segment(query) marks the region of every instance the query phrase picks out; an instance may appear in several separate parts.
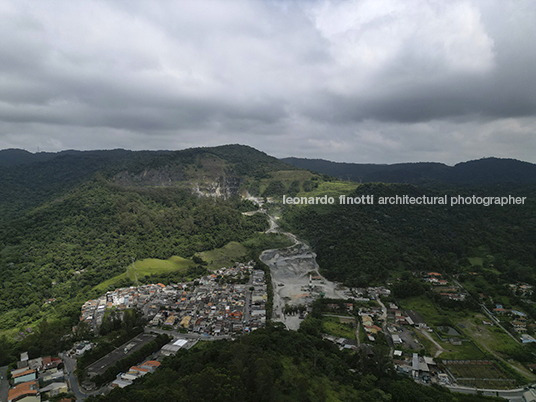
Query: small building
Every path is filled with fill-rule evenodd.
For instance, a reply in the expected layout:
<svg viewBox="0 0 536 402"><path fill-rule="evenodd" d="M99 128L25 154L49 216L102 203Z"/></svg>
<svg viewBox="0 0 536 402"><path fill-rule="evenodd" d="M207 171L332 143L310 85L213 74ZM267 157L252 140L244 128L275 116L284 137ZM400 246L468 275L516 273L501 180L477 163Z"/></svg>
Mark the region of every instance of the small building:
<svg viewBox="0 0 536 402"><path fill-rule="evenodd" d="M11 372L14 383L15 384L23 383L26 382L31 381L36 379L36 371L31 369L23 368L21 369L18 369Z"/></svg>
<svg viewBox="0 0 536 402"><path fill-rule="evenodd" d="M176 319L177 319L175 315L170 315L166 320L164 323L164 325L169 326L173 326L175 323Z"/></svg>
<svg viewBox="0 0 536 402"><path fill-rule="evenodd" d="M530 335L526 334L522 334L520 338L523 344L532 343L536 342L536 339Z"/></svg>
<svg viewBox="0 0 536 402"><path fill-rule="evenodd" d="M402 344L403 342L403 341L400 337L399 335L395 334L391 335L394 345L395 344Z"/></svg>
<svg viewBox="0 0 536 402"><path fill-rule="evenodd" d="M452 345L457 346L461 346L462 344L462 342L460 338L450 338L449 341Z"/></svg>
<svg viewBox="0 0 536 402"><path fill-rule="evenodd" d="M15 402L20 400L24 398L26 402L26 401L31 402L40 402L41 398L38 395L38 385L37 381L28 382L22 383L10 389L8 393L8 402Z"/></svg>
<svg viewBox="0 0 536 402"><path fill-rule="evenodd" d="M65 382L54 382L45 387L40 389L40 393L46 396L52 397L56 396L61 393L67 393L69 389L67 383Z"/></svg>
<svg viewBox="0 0 536 402"><path fill-rule="evenodd" d="M382 331L381 328L375 325L371 325L369 326L364 326L365 331L369 332L373 334L376 334Z"/></svg>
<svg viewBox="0 0 536 402"><path fill-rule="evenodd" d="M424 319L420 316L420 314L412 310L409 310L408 312L407 310L408 318L410 318L413 323L414 326L417 327L422 327L426 326ZM410 321L411 320L407 319L408 323L410 323Z"/></svg>
<svg viewBox="0 0 536 402"><path fill-rule="evenodd" d="M189 316L186 316L181 320L180 327L185 328L189 328L192 317L188 315Z"/></svg>
<svg viewBox="0 0 536 402"><path fill-rule="evenodd" d="M175 355L178 351L179 350L186 345L188 341L184 339L179 339L179 340L171 342L171 343L164 345L161 349L162 354L163 354L167 356L171 355Z"/></svg>
<svg viewBox="0 0 536 402"><path fill-rule="evenodd" d="M529 390L523 393L523 401L526 402L536 402L536 396L534 392L534 390Z"/></svg>

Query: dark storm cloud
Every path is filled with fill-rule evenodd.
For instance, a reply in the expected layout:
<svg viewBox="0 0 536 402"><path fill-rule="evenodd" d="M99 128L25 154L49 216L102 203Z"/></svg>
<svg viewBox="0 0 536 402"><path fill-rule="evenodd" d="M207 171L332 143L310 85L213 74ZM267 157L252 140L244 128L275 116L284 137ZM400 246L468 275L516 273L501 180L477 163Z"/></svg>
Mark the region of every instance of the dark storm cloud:
<svg viewBox="0 0 536 402"><path fill-rule="evenodd" d="M168 149L244 142L277 156L325 157L337 160L388 162L431 160L450 162L493 155L535 161L536 81L534 71L536 48L532 45L535 35L536 5L529 1L426 1L422 0L276 1L95 1L70 2L10 0L0 4L0 40L0 148L15 147L50 150L122 147L132 149Z"/></svg>

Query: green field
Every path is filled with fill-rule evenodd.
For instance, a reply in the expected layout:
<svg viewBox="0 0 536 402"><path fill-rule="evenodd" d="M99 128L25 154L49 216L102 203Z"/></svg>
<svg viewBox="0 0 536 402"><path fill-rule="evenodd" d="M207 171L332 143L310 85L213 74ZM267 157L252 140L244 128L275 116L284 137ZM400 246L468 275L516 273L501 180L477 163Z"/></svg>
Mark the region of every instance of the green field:
<svg viewBox="0 0 536 402"><path fill-rule="evenodd" d="M520 345L499 327L494 325L490 326L481 324L483 320L489 320L489 318L482 314L475 314L473 318L469 318L458 323L461 324L465 327L464 330L467 334L485 349L495 352L504 353L509 353L521 347Z"/></svg>
<svg viewBox="0 0 536 402"><path fill-rule="evenodd" d="M139 278L153 274L162 274L176 271L185 270L196 265L191 260L176 256L172 256L169 260L151 259L147 259L136 261L133 266L132 264L127 267L125 272L99 284L94 288L100 291L106 291L110 285L111 287L116 283L127 278L134 282Z"/></svg>
<svg viewBox="0 0 536 402"><path fill-rule="evenodd" d="M297 197L314 197L327 195L328 196L337 197L342 194L347 194L356 189L359 185L359 183L346 181L334 181L330 182L321 182L318 187L310 192L300 192ZM335 201L338 203L338 200Z"/></svg>
<svg viewBox="0 0 536 402"><path fill-rule="evenodd" d="M426 323L430 326L449 325L449 322L466 316L463 312L458 313L448 310L439 309L434 303L434 302L425 296L418 296L416 297L408 298L401 301L401 307L407 310L413 310L417 312L422 316Z"/></svg>
<svg viewBox="0 0 536 402"><path fill-rule="evenodd" d="M483 258L479 257L469 257L468 259L473 266L482 266L483 264Z"/></svg>
<svg viewBox="0 0 536 402"><path fill-rule="evenodd" d="M485 353L480 350L477 345L470 341L464 341L461 345L457 346L450 344L446 342L442 342L438 341L438 342L446 351L439 356L443 359L484 359L488 357Z"/></svg>
<svg viewBox="0 0 536 402"><path fill-rule="evenodd" d="M236 261L240 260L247 255L248 249L240 243L235 242L231 242L224 246L224 247L208 251L197 253L196 255L208 263L207 268L213 270L220 269L224 267L232 266Z"/></svg>
<svg viewBox="0 0 536 402"><path fill-rule="evenodd" d="M322 319L322 331L327 334L332 336L345 338L350 339L356 339L355 319L353 323L341 323L340 319L336 317L329 317L324 316Z"/></svg>
<svg viewBox="0 0 536 402"><path fill-rule="evenodd" d="M459 338L464 339L468 338L472 339L471 335L456 325L464 322L471 317L464 311L456 312L449 310L440 309L429 299L425 296L420 296L407 299L403 301L402 306L405 310L410 309L416 311L422 316L426 323L434 329L439 326L453 326L455 330L461 333ZM460 345L453 345L447 341L443 341L434 333L430 333L432 337L445 351L439 356L444 359L481 359L486 358L486 349L481 347L470 341L465 341ZM424 336L419 334L419 338L433 356L438 348L431 342L425 339Z"/></svg>

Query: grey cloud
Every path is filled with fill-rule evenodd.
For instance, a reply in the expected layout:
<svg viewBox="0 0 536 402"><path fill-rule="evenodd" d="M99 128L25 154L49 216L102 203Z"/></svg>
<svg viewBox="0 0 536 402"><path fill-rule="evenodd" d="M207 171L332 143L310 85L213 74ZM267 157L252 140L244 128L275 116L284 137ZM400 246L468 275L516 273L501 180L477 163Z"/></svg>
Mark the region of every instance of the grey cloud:
<svg viewBox="0 0 536 402"><path fill-rule="evenodd" d="M19 147L33 150L38 143L44 150L105 148L156 149L244 142L277 156L323 157L337 160L378 162L428 160L451 162L490 155L516 157L534 161L536 145L534 119L536 113L535 34L536 5L529 1L510 2L470 0L427 2L421 0L376 2L371 0L271 2L257 1L216 2L212 1L100 1L69 3L51 0L40 3L11 0L0 6L0 36L9 40L0 41L0 148Z"/></svg>

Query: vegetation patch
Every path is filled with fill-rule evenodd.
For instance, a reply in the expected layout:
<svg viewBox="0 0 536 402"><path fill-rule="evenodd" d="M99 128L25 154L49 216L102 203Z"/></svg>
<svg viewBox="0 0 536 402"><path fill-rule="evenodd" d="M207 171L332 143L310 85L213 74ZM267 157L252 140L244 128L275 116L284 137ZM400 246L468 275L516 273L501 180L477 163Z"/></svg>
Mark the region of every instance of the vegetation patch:
<svg viewBox="0 0 536 402"><path fill-rule="evenodd" d="M337 197L342 194L347 194L355 190L359 185L359 183L346 181L340 181L323 181L318 184L318 186L309 192L302 192L297 195L300 196L313 197L326 195L330 196ZM335 202L338 203L338 200Z"/></svg>
<svg viewBox="0 0 536 402"><path fill-rule="evenodd" d="M242 261L247 254L247 248L243 245L237 242L230 242L223 247L198 253L195 255L207 263L207 268L213 270L219 269L233 265L237 261Z"/></svg>
<svg viewBox="0 0 536 402"><path fill-rule="evenodd" d="M166 260L152 258L141 260L127 266L126 272L109 279L96 286L95 289L102 291L106 291L110 286L114 286L128 279L129 280L134 283L138 280L146 276L157 275L173 272L185 270L191 267L195 266L195 264L192 260L183 258L178 256L174 256Z"/></svg>
<svg viewBox="0 0 536 402"><path fill-rule="evenodd" d="M356 339L356 326L355 319L351 322L340 322L346 319L336 317L324 316L322 320L322 331L325 333L339 338Z"/></svg>
<svg viewBox="0 0 536 402"><path fill-rule="evenodd" d="M483 264L484 259L480 257L469 257L468 259L471 264L471 265L476 266L482 266Z"/></svg>
<svg viewBox="0 0 536 402"><path fill-rule="evenodd" d="M513 353L517 350L521 349L521 346L501 328L495 325L484 325L482 321L489 321L488 317L482 314L475 314L473 318L469 318L460 322L465 327L464 330L467 334L485 349L489 351L498 352L502 354L508 354Z"/></svg>

